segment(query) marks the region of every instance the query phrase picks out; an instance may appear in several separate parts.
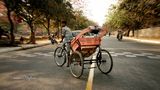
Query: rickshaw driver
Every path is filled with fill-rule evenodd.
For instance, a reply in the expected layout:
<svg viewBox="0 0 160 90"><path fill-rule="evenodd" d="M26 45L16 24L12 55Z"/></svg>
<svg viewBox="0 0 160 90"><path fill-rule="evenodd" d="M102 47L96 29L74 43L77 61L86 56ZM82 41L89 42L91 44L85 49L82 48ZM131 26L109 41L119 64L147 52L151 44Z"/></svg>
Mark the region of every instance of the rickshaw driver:
<svg viewBox="0 0 160 90"><path fill-rule="evenodd" d="M67 51L68 55L70 52L70 43L73 38L73 36L71 30L67 25L67 22L66 21L62 21L62 34L63 46L65 44Z"/></svg>

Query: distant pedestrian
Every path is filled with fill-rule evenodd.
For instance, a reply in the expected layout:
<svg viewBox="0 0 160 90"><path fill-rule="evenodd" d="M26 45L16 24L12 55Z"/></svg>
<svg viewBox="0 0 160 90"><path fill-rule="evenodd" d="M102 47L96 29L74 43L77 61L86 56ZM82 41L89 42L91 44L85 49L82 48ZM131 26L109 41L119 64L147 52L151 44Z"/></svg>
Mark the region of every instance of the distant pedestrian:
<svg viewBox="0 0 160 90"><path fill-rule="evenodd" d="M20 40L20 44L23 44L24 43L24 39L21 35Z"/></svg>
<svg viewBox="0 0 160 90"><path fill-rule="evenodd" d="M0 40L3 34L5 36L9 39L10 39L8 33L8 32L1 28L1 25L0 28Z"/></svg>
<svg viewBox="0 0 160 90"><path fill-rule="evenodd" d="M111 34L109 31L109 38Z"/></svg>
<svg viewBox="0 0 160 90"><path fill-rule="evenodd" d="M54 34L50 36L49 39L50 39L52 44L53 44L57 43L55 44L59 43L55 40L55 35Z"/></svg>

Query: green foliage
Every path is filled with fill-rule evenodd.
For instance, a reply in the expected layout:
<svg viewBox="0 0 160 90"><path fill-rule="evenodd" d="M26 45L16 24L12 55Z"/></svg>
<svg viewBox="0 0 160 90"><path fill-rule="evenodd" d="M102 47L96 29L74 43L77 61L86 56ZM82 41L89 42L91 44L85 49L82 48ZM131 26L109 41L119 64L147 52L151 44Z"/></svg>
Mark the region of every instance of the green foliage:
<svg viewBox="0 0 160 90"><path fill-rule="evenodd" d="M159 20L160 12L160 1L158 0L120 0L118 5L116 5L111 9L109 14L106 19L106 25L107 25L111 28L118 28L125 29L134 30L142 28L146 28L152 26L159 26L160 24L160 18Z"/></svg>
<svg viewBox="0 0 160 90"><path fill-rule="evenodd" d="M79 11L75 11L74 13L75 19L73 20L73 24L72 24L74 29L77 30L83 29L91 25L95 24L96 23L90 20L85 16L84 16L82 11L80 9Z"/></svg>
<svg viewBox="0 0 160 90"><path fill-rule="evenodd" d="M71 3L72 0L3 0L7 2L6 6L8 7L8 10L14 11L18 18L24 19L22 20L27 23L30 28L31 32L31 37L34 38L35 28L36 30L35 26L43 25L46 29L48 32L48 36L50 32L50 27L52 26L59 27L60 23L62 20L66 20L70 28L75 29L83 29L89 26L90 25L94 24L94 22L89 20L86 16L83 15L82 11L74 11L74 10ZM81 1L79 0L73 0L76 2ZM34 40L33 41L34 43Z"/></svg>

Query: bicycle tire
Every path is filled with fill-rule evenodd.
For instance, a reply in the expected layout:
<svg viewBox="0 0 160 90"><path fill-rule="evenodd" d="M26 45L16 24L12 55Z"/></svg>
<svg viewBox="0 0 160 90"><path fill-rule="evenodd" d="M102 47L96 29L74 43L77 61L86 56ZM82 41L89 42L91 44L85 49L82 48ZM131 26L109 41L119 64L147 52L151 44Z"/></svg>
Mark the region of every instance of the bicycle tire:
<svg viewBox="0 0 160 90"><path fill-rule="evenodd" d="M62 67L66 62L67 56L67 52L63 49L61 48L63 47L58 47L55 49L54 56L54 60L57 66ZM57 52L62 51L59 53Z"/></svg>
<svg viewBox="0 0 160 90"><path fill-rule="evenodd" d="M113 67L113 60L111 54L105 49L100 49L102 50L98 52L97 57L97 66L100 71L105 74L108 74L110 71L111 73L111 71ZM106 60L103 56L105 56L103 54L105 53L103 53L104 51L107 56ZM105 60L104 61L104 59L105 59ZM102 67L102 65L103 65L103 66ZM105 65L106 65L106 66L105 67Z"/></svg>
<svg viewBox="0 0 160 90"><path fill-rule="evenodd" d="M77 78L80 78L82 76L84 67L84 63L83 62L84 60L81 53L79 51L75 51L75 52L71 54L71 56L70 61L71 59L70 67L70 71L73 76ZM77 69L78 67L78 71Z"/></svg>

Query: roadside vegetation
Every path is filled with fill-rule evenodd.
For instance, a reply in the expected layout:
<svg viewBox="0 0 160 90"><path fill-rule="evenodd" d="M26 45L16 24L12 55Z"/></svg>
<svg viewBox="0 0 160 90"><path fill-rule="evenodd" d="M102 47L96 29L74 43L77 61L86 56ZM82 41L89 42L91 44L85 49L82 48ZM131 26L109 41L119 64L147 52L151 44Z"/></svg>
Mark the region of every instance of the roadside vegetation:
<svg viewBox="0 0 160 90"><path fill-rule="evenodd" d="M155 27L159 27L160 25L160 1L158 0L119 0L118 4L114 5L112 5L112 7L109 12L109 13L106 17L106 21L105 26L106 26L112 31L120 29L126 32L126 36L129 36L130 31L132 31L133 33L132 35L134 36L134 32L136 30L146 28Z"/></svg>
<svg viewBox="0 0 160 90"><path fill-rule="evenodd" d="M0 0L0 4L5 7L3 11L0 12L2 14L0 17L0 21L1 19L0 25L4 31L9 32L9 39L10 45L14 45L15 43L15 39L16 39L15 35L22 36L23 36L24 33L28 35L29 32L29 41L26 43L30 43L35 44L36 42L36 37L37 33L44 36L45 34L48 38L53 32L58 31L60 32L60 29L61 21L66 20L68 23L69 27L73 30L79 30L85 28L90 25L94 23L94 22L88 19L87 18L87 17L83 15L83 13L81 9L74 9L72 3L73 1L75 2L75 0L5 0ZM77 1L76 2L83 3L81 0L76 0Z"/></svg>

